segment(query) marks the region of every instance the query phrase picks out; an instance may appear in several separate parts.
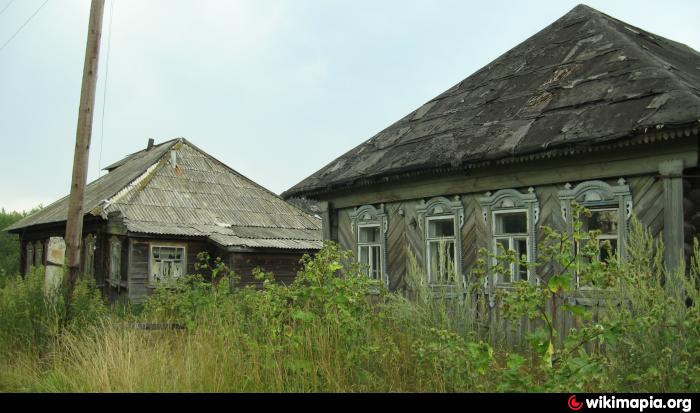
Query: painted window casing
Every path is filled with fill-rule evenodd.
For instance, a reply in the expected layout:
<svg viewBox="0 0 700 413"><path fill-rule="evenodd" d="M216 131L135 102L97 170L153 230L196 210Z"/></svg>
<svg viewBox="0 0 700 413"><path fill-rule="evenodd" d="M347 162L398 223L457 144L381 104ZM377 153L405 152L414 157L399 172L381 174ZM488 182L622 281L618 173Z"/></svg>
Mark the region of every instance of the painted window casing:
<svg viewBox="0 0 700 413"><path fill-rule="evenodd" d="M34 261L34 266L37 268L43 265L44 263L44 245L43 241L36 241L34 248L34 252L35 256Z"/></svg>
<svg viewBox="0 0 700 413"><path fill-rule="evenodd" d="M559 197L561 205L561 213L566 222L569 232L573 231L572 203L574 202L587 208L592 212L592 217L579 217L583 224L582 231L599 229L603 232L598 238L600 244L608 242L613 246L619 259L624 259L625 255L624 247L627 237L628 223L632 213L633 203L630 189L625 180L621 177L614 186L603 181L597 180L581 182L574 187L567 183L564 190L559 191ZM601 251L601 258L605 259L605 251ZM577 276L577 286L582 286Z"/></svg>
<svg viewBox="0 0 700 413"><path fill-rule="evenodd" d="M109 243L110 248L109 263L109 269L110 267L109 276L109 280L114 283L120 283L121 279L121 269L122 247L122 243L120 239L116 237L111 237Z"/></svg>
<svg viewBox="0 0 700 413"><path fill-rule="evenodd" d="M536 226L538 222L540 209L535 190L531 186L526 194L514 189L503 189L493 193L488 193L479 200L482 210L483 218L487 228L487 236L490 252L502 256L504 252L499 246L506 247L510 250L516 251L518 257L525 256L528 263L534 262L536 255ZM510 269L510 274L496 274L490 271L486 281L491 298L495 288L499 286L510 286L512 282L526 280L532 283L537 282L537 277L524 265L509 263Z"/></svg>
<svg viewBox="0 0 700 413"><path fill-rule="evenodd" d="M170 281L181 277L186 274L187 264L187 253L185 244L180 244L161 243L150 245L149 283L153 284Z"/></svg>
<svg viewBox="0 0 700 413"><path fill-rule="evenodd" d="M83 266L83 271L84 275L91 277L95 275L94 261L94 257L96 246L96 237L92 234L88 234L83 241L83 250L82 254Z"/></svg>
<svg viewBox="0 0 700 413"><path fill-rule="evenodd" d="M464 208L459 196L455 196L453 200L443 197L437 197L427 201L422 201L416 210L420 227L425 241L425 266L429 284L435 286L458 286L465 287L465 280L462 273L463 260L462 255L462 237L461 230L464 225Z"/></svg>
<svg viewBox="0 0 700 413"><path fill-rule="evenodd" d="M351 229L356 239L357 247L357 257L358 261L367 272L368 276L373 279L380 280L388 284L388 275L386 269L386 236L388 228L388 221L387 214L382 203L378 208L371 205L366 205L356 208L351 212L350 217L352 222Z"/></svg>
<svg viewBox="0 0 700 413"><path fill-rule="evenodd" d="M34 246L32 242L27 242L26 246L25 267L25 273L28 275L32 267L34 267Z"/></svg>

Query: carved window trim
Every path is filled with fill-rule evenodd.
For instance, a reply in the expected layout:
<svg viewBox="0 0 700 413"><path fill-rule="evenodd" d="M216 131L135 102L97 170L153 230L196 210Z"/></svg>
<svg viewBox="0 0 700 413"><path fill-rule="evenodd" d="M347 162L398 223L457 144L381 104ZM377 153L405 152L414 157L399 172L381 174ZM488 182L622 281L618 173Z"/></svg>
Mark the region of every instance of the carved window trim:
<svg viewBox="0 0 700 413"><path fill-rule="evenodd" d="M94 259L94 255L96 248L96 236L93 234L87 234L83 240L82 262L83 261L82 271L85 276L91 277L95 277Z"/></svg>
<svg viewBox="0 0 700 413"><path fill-rule="evenodd" d="M424 241L424 257L426 276L431 286L441 286L445 287L460 286L466 289L466 281L463 275L462 230L464 226L465 218L464 208L460 196L454 196L451 200L445 197L436 197L427 201L422 200L416 210L418 217L418 221ZM428 222L439 218L452 218L454 226L455 270L455 284L447 284L435 283L431 281L431 267L429 249Z"/></svg>
<svg viewBox="0 0 700 413"><path fill-rule="evenodd" d="M494 230L496 215L507 212L526 212L527 222L527 250L528 262L534 262L536 257L537 235L536 227L539 220L540 210L539 202L534 187L529 187L527 193L523 193L515 189L501 189L494 193L488 192L479 199L485 224L487 229L487 237L489 244L489 251L493 252L496 247L496 238ZM490 272L485 284L491 300L493 300L495 288L512 286L511 282L500 282L498 275ZM539 281L536 275L528 268L528 282L534 283Z"/></svg>
<svg viewBox="0 0 700 413"><path fill-rule="evenodd" d="M176 242L158 242L156 243L151 243L149 246L148 282L150 286L154 286L163 281L158 279L157 278L154 269L155 264L154 249L157 248L170 248L182 250L180 262L179 263L181 267L181 274L176 277L172 277L173 280L187 275L188 267L187 259L188 257L188 244ZM169 258L161 261L170 262Z"/></svg>
<svg viewBox="0 0 700 413"><path fill-rule="evenodd" d="M360 255L360 246L367 244L359 242L360 228L365 227L380 227L380 238L378 243L380 247L381 261L381 278L387 286L389 282L389 277L386 264L387 260L387 251L386 244L388 228L388 216L384 204L380 204L378 208L372 205L364 205L356 208L350 213L351 223L351 230L355 238L357 259L359 263Z"/></svg>
<svg viewBox="0 0 700 413"><path fill-rule="evenodd" d="M587 208L616 208L618 212L618 236L617 241L619 258L623 260L626 256L625 247L629 229L629 221L633 212L633 201L631 191L624 178L620 178L614 186L600 180L593 180L581 182L574 187L568 182L564 187L565 189L559 191L559 197L562 216L566 223L568 232L573 232L572 202L576 202ZM576 282L578 287L581 287L577 276Z"/></svg>
<svg viewBox="0 0 700 413"><path fill-rule="evenodd" d="M114 236L109 239L109 268L108 281L114 286L120 285L122 280L122 270L121 266L122 254L122 247L123 249L122 241L118 237Z"/></svg>
<svg viewBox="0 0 700 413"><path fill-rule="evenodd" d="M44 265L44 251L45 253L44 242L41 240L39 240L35 242L34 251L34 265L37 269L38 268Z"/></svg>
<svg viewBox="0 0 700 413"><path fill-rule="evenodd" d="M35 261L34 252L34 244L31 242L27 242L26 247L25 254L25 274L29 274L31 270L34 266L34 259Z"/></svg>

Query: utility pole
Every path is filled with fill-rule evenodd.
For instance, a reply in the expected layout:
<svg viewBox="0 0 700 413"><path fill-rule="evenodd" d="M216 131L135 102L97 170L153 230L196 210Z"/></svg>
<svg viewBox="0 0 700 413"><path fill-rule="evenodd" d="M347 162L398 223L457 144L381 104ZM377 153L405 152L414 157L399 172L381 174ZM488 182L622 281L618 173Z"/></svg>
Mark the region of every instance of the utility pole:
<svg viewBox="0 0 700 413"><path fill-rule="evenodd" d="M71 186L65 238L68 272L68 296L66 302L69 318L70 316L70 306L76 281L79 275L80 265L80 250L83 226L84 204L84 193L86 185L94 106L101 35L105 0L92 0L91 5L86 50L84 64L76 138Z"/></svg>

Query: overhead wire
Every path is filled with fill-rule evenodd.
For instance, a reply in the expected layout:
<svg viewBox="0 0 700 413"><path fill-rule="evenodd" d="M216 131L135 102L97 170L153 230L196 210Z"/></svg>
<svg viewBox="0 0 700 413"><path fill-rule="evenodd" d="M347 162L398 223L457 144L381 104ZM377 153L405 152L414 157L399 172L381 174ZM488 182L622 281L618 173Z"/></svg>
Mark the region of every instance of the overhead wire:
<svg viewBox="0 0 700 413"><path fill-rule="evenodd" d="M39 12L48 2L50 0L45 0L29 17L13 34L1 47L0 45L0 51L1 51L19 34L22 30ZM8 7L10 6L8 5L3 11Z"/></svg>
<svg viewBox="0 0 700 413"><path fill-rule="evenodd" d="M108 28L108 32L107 49L105 67L106 65L105 75L103 97L101 116L101 125L100 146L98 160L98 178L103 173L101 168L104 138L104 128L106 108L107 96L108 89L109 69L112 34L112 25L113 21L115 0L111 0L110 7L110 16Z"/></svg>

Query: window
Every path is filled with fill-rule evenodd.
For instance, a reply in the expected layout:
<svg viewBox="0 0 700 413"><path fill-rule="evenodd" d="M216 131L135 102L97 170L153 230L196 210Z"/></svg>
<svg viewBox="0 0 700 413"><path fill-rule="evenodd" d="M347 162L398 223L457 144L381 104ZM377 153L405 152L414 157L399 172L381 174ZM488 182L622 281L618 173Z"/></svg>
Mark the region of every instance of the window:
<svg viewBox="0 0 700 413"><path fill-rule="evenodd" d="M28 274L33 266L34 266L34 247L32 243L28 242L26 246L25 267L26 265L25 272L27 274Z"/></svg>
<svg viewBox="0 0 700 413"><path fill-rule="evenodd" d="M83 264L83 271L84 275L89 276L95 276L94 267L94 255L96 240L95 236L92 234L88 234L83 241L83 250L82 254Z"/></svg>
<svg viewBox="0 0 700 413"><path fill-rule="evenodd" d="M589 209L591 213L591 217L581 217L583 232L596 231L600 231L600 234L597 238L598 244L600 248L599 261L605 261L611 258L612 255L617 256L619 252L618 246L619 230L618 219L619 221L619 210L616 208L601 208L591 207ZM604 247L609 242L610 249ZM581 241L586 243L586 240Z"/></svg>
<svg viewBox="0 0 700 413"><path fill-rule="evenodd" d="M110 239L110 270L109 277L110 281L117 283L121 282L121 265L122 245L121 240L115 237Z"/></svg>
<svg viewBox="0 0 700 413"><path fill-rule="evenodd" d="M150 282L153 283L177 279L185 274L186 265L185 260L186 260L185 249L183 246L161 246L153 245L151 249Z"/></svg>
<svg viewBox="0 0 700 413"><path fill-rule="evenodd" d="M359 261L369 277L376 280L381 280L382 276L382 246L380 242L381 227L377 225L359 227L358 250Z"/></svg>
<svg viewBox="0 0 700 413"><path fill-rule="evenodd" d="M38 268L39 267L43 265L44 255L44 248L43 241L37 241L35 247L35 259L34 266Z"/></svg>
<svg viewBox="0 0 700 413"><path fill-rule="evenodd" d="M427 202L423 201L416 210L425 239L425 263L429 283L434 286L466 286L462 273L461 235L460 231L464 224L464 209L460 199L457 195L453 200L442 197L434 198Z"/></svg>
<svg viewBox="0 0 700 413"><path fill-rule="evenodd" d="M388 226L388 222L387 215L383 204L378 207L367 205L355 209L350 215L352 222L352 232L356 234L357 250L357 259L362 268L371 279L378 280L383 280L388 284L388 276L386 273L385 254L386 248L386 234Z"/></svg>
<svg viewBox="0 0 700 413"><path fill-rule="evenodd" d="M601 232L597 239L600 250L598 259L605 262L613 257L623 259L625 253L623 248L627 234L627 222L632 213L632 199L630 190L624 179L620 178L615 186L602 181L589 181L583 182L574 187L569 184L565 184L565 189L559 192L562 214L569 227L569 231L573 231L572 203L576 202L591 211L591 217L582 216L578 217L582 225L581 232L597 231ZM574 247L577 253L581 251L588 239L577 242ZM577 277L577 284L581 287L581 280Z"/></svg>
<svg viewBox="0 0 700 413"><path fill-rule="evenodd" d="M534 262L536 251L536 225L539 219L539 205L534 188L530 187L526 194L514 189L503 189L493 193L486 193L486 196L479 199L482 209L483 217L486 224L491 253L503 257L510 253L514 255L518 262L513 262L509 259L499 263L495 257L485 282L491 304L495 303L495 288L499 286L503 287L519 281L537 282L536 274L531 274L527 264ZM493 267L505 269L502 271L495 271Z"/></svg>
<svg viewBox="0 0 700 413"><path fill-rule="evenodd" d="M432 217L428 218L427 227L427 252L428 278L431 283L442 284L451 284L456 282L456 266L455 259L456 255L455 246L455 221L453 216L448 217Z"/></svg>
<svg viewBox="0 0 700 413"><path fill-rule="evenodd" d="M525 257L525 261L530 262L530 256L528 247L529 243L529 235L527 213L526 209L519 211L493 211L493 226L494 254L502 256L508 251L514 251L516 259L520 261ZM503 274L498 274L498 283L509 283L524 280L528 280L528 267L519 262L507 262L502 264L509 268L509 273Z"/></svg>

